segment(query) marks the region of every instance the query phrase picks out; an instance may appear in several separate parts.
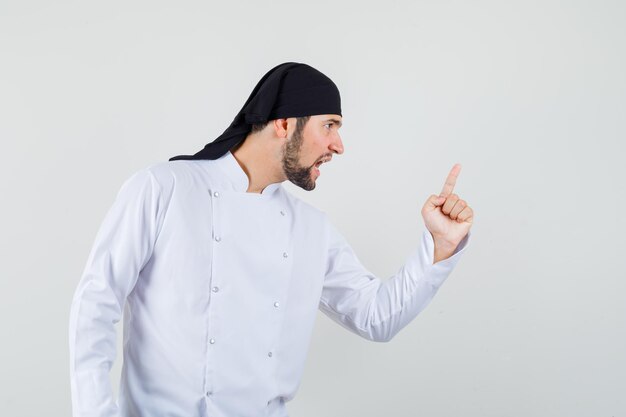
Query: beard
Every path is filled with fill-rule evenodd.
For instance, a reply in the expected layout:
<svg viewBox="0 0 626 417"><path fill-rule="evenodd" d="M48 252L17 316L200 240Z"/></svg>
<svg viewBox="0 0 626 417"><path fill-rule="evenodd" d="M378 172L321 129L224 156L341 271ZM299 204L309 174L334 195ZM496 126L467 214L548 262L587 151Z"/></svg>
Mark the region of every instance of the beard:
<svg viewBox="0 0 626 417"><path fill-rule="evenodd" d="M287 140L283 146L282 166L285 174L288 180L295 185L307 191L314 190L316 185L311 173L314 165L308 167L302 166L299 163L300 153L303 141L302 128L297 127L289 140Z"/></svg>

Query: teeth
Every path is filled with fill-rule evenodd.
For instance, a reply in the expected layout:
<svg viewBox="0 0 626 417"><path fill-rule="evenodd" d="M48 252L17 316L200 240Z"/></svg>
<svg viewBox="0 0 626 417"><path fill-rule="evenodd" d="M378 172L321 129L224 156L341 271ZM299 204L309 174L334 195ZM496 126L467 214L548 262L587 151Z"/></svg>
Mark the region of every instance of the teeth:
<svg viewBox="0 0 626 417"><path fill-rule="evenodd" d="M326 157L328 158L325 158L317 163L316 162L316 167L322 166L320 165L322 164L330 161L330 158Z"/></svg>

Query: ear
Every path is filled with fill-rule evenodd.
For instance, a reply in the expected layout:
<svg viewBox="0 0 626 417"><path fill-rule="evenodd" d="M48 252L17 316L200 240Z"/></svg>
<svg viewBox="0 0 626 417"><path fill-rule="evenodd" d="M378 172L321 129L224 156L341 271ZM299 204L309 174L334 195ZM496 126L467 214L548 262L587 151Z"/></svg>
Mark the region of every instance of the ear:
<svg viewBox="0 0 626 417"><path fill-rule="evenodd" d="M281 138L286 138L288 134L288 119L286 118L282 118L280 119L276 119L271 122L274 129L276 135Z"/></svg>

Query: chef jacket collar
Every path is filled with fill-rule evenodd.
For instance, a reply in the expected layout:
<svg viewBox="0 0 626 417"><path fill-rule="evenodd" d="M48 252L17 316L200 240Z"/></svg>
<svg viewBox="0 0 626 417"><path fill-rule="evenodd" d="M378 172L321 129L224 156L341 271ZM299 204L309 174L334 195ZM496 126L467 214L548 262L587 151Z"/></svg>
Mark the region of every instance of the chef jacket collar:
<svg viewBox="0 0 626 417"><path fill-rule="evenodd" d="M247 192L249 184L249 180L247 175L230 150L217 159L215 161L226 176L236 192ZM281 186L281 182L268 184L259 195L266 196L270 196ZM251 194L259 194L257 193L248 193Z"/></svg>

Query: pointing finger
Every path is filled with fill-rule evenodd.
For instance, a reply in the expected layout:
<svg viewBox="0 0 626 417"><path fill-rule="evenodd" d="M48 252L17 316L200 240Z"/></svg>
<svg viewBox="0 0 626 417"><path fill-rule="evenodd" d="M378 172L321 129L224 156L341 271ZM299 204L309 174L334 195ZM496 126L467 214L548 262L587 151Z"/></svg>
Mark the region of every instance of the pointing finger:
<svg viewBox="0 0 626 417"><path fill-rule="evenodd" d="M443 187L440 195L444 197L448 196L453 192L456 181L461 169L461 164L457 163L452 168L449 174Z"/></svg>

